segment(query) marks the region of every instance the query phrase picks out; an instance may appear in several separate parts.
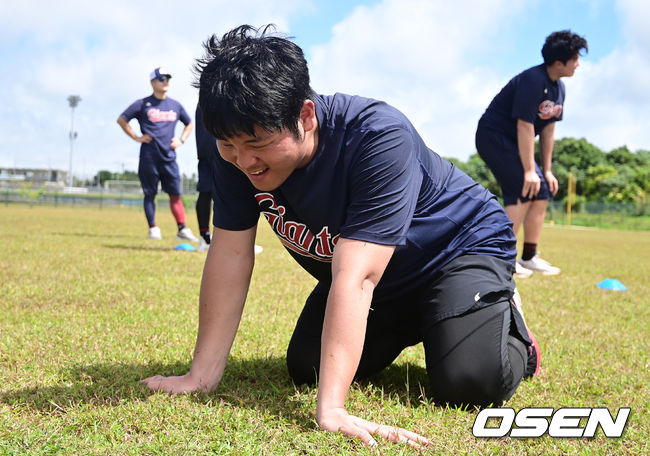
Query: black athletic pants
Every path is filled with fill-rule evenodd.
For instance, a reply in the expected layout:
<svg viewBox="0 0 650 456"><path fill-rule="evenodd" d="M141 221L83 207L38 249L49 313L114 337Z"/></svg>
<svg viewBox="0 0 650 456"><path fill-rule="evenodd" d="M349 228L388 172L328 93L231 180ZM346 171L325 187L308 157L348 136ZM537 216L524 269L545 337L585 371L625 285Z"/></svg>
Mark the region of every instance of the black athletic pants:
<svg viewBox="0 0 650 456"><path fill-rule="evenodd" d="M210 192L199 192L195 207L196 207L197 218L199 229L209 229L210 225L210 214L211 210L212 196Z"/></svg>
<svg viewBox="0 0 650 456"><path fill-rule="evenodd" d="M511 301L513 291L502 283L494 283L494 292L483 295L465 312L459 315L442 319L434 317L441 307L435 300L467 295L467 290L472 290L472 281L485 281L486 277L494 277L482 264L477 267L464 266L452 274L441 273L435 283L390 302L373 304L369 314L363 351L355 378L362 379L380 371L392 363L404 348L423 342L432 398L438 404L487 406L491 404L499 406L513 395L523 376L527 360L527 347L530 343L520 316ZM319 283L309 297L299 318L287 351L287 363L290 376L296 384L315 383L319 369L322 326L329 287L329 283Z"/></svg>

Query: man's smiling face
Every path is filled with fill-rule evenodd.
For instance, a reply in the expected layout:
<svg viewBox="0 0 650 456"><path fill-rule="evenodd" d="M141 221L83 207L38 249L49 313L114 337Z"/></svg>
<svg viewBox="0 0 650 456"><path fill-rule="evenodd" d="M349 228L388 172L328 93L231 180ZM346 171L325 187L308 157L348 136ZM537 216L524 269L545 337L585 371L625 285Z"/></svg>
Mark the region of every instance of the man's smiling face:
<svg viewBox="0 0 650 456"><path fill-rule="evenodd" d="M279 131L269 132L256 126L254 136L242 134L225 140L217 140L218 150L223 159L231 163L241 170L249 179L255 188L264 191L270 191L279 187L291 174L294 170L306 166L311 157L305 142L297 138L289 131L285 129Z"/></svg>

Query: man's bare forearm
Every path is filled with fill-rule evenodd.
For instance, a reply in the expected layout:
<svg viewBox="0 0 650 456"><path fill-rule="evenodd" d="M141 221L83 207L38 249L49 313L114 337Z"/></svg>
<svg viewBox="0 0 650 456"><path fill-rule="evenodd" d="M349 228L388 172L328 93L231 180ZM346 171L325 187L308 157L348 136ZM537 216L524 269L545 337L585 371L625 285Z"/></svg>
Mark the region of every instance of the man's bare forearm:
<svg viewBox="0 0 650 456"><path fill-rule="evenodd" d="M190 374L201 380L202 388L213 390L220 381L241 317L254 264L254 247L255 228L241 232L232 232L215 229L203 272L199 303L199 324L197 340Z"/></svg>

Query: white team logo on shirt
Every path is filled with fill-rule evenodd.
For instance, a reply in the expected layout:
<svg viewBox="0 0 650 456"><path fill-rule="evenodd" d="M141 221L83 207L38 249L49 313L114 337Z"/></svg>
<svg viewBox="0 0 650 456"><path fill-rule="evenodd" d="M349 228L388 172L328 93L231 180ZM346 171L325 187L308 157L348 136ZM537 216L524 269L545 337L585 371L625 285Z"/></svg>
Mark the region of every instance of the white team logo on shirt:
<svg viewBox="0 0 650 456"><path fill-rule="evenodd" d="M177 120L178 116L176 112L172 110L166 111L162 111L159 109L155 108L147 111L147 115L148 119L152 122L173 122Z"/></svg>
<svg viewBox="0 0 650 456"><path fill-rule="evenodd" d="M552 100L544 100L539 106L538 110L538 114L541 119L546 120L551 119L549 118L555 117L559 118L562 112L563 107L559 104L555 104Z"/></svg>
<svg viewBox="0 0 650 456"><path fill-rule="evenodd" d="M325 226L315 235L308 229L306 225L298 222L290 221L285 220L286 208L278 204L272 194L264 192L255 195L256 199L262 210L262 212L276 234L285 247L303 256L325 262L331 262L335 245L338 241L339 235L332 236L329 231L329 227Z"/></svg>

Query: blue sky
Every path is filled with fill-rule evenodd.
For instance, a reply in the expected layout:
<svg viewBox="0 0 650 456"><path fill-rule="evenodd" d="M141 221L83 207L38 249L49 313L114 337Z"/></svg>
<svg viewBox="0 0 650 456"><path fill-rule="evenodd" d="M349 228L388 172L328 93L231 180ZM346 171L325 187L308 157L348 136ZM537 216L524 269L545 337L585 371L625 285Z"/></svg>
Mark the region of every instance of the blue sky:
<svg viewBox="0 0 650 456"><path fill-rule="evenodd" d="M348 92L385 100L407 113L431 148L445 156L466 160L474 151L473 136L477 120L493 96L513 75L541 61L540 50L546 34L567 27L587 38L590 50L573 78L565 79L567 94L564 119L556 129L557 136L583 137L606 151L626 144L631 150L650 149L650 90L646 87L650 77L650 9L646 0L371 0L356 1L264 0L195 0L185 7L168 0L134 2L116 0L99 5L84 1L51 2L28 0L5 7L0 19L0 77L4 101L0 107L0 167L68 169L70 112L66 98L73 93L83 98L75 112L75 129L78 133L73 156L73 173L88 178L100 170L137 169L138 145L122 133L115 120L131 102L152 92L147 77L152 68L163 64L174 74L170 94L193 113L197 98L190 66L201 53L201 42L214 32L219 35L240 24L277 24L280 31L294 37L308 58L314 90L323 93ZM196 153L193 137L179 151L179 164L184 174L196 173Z"/></svg>

